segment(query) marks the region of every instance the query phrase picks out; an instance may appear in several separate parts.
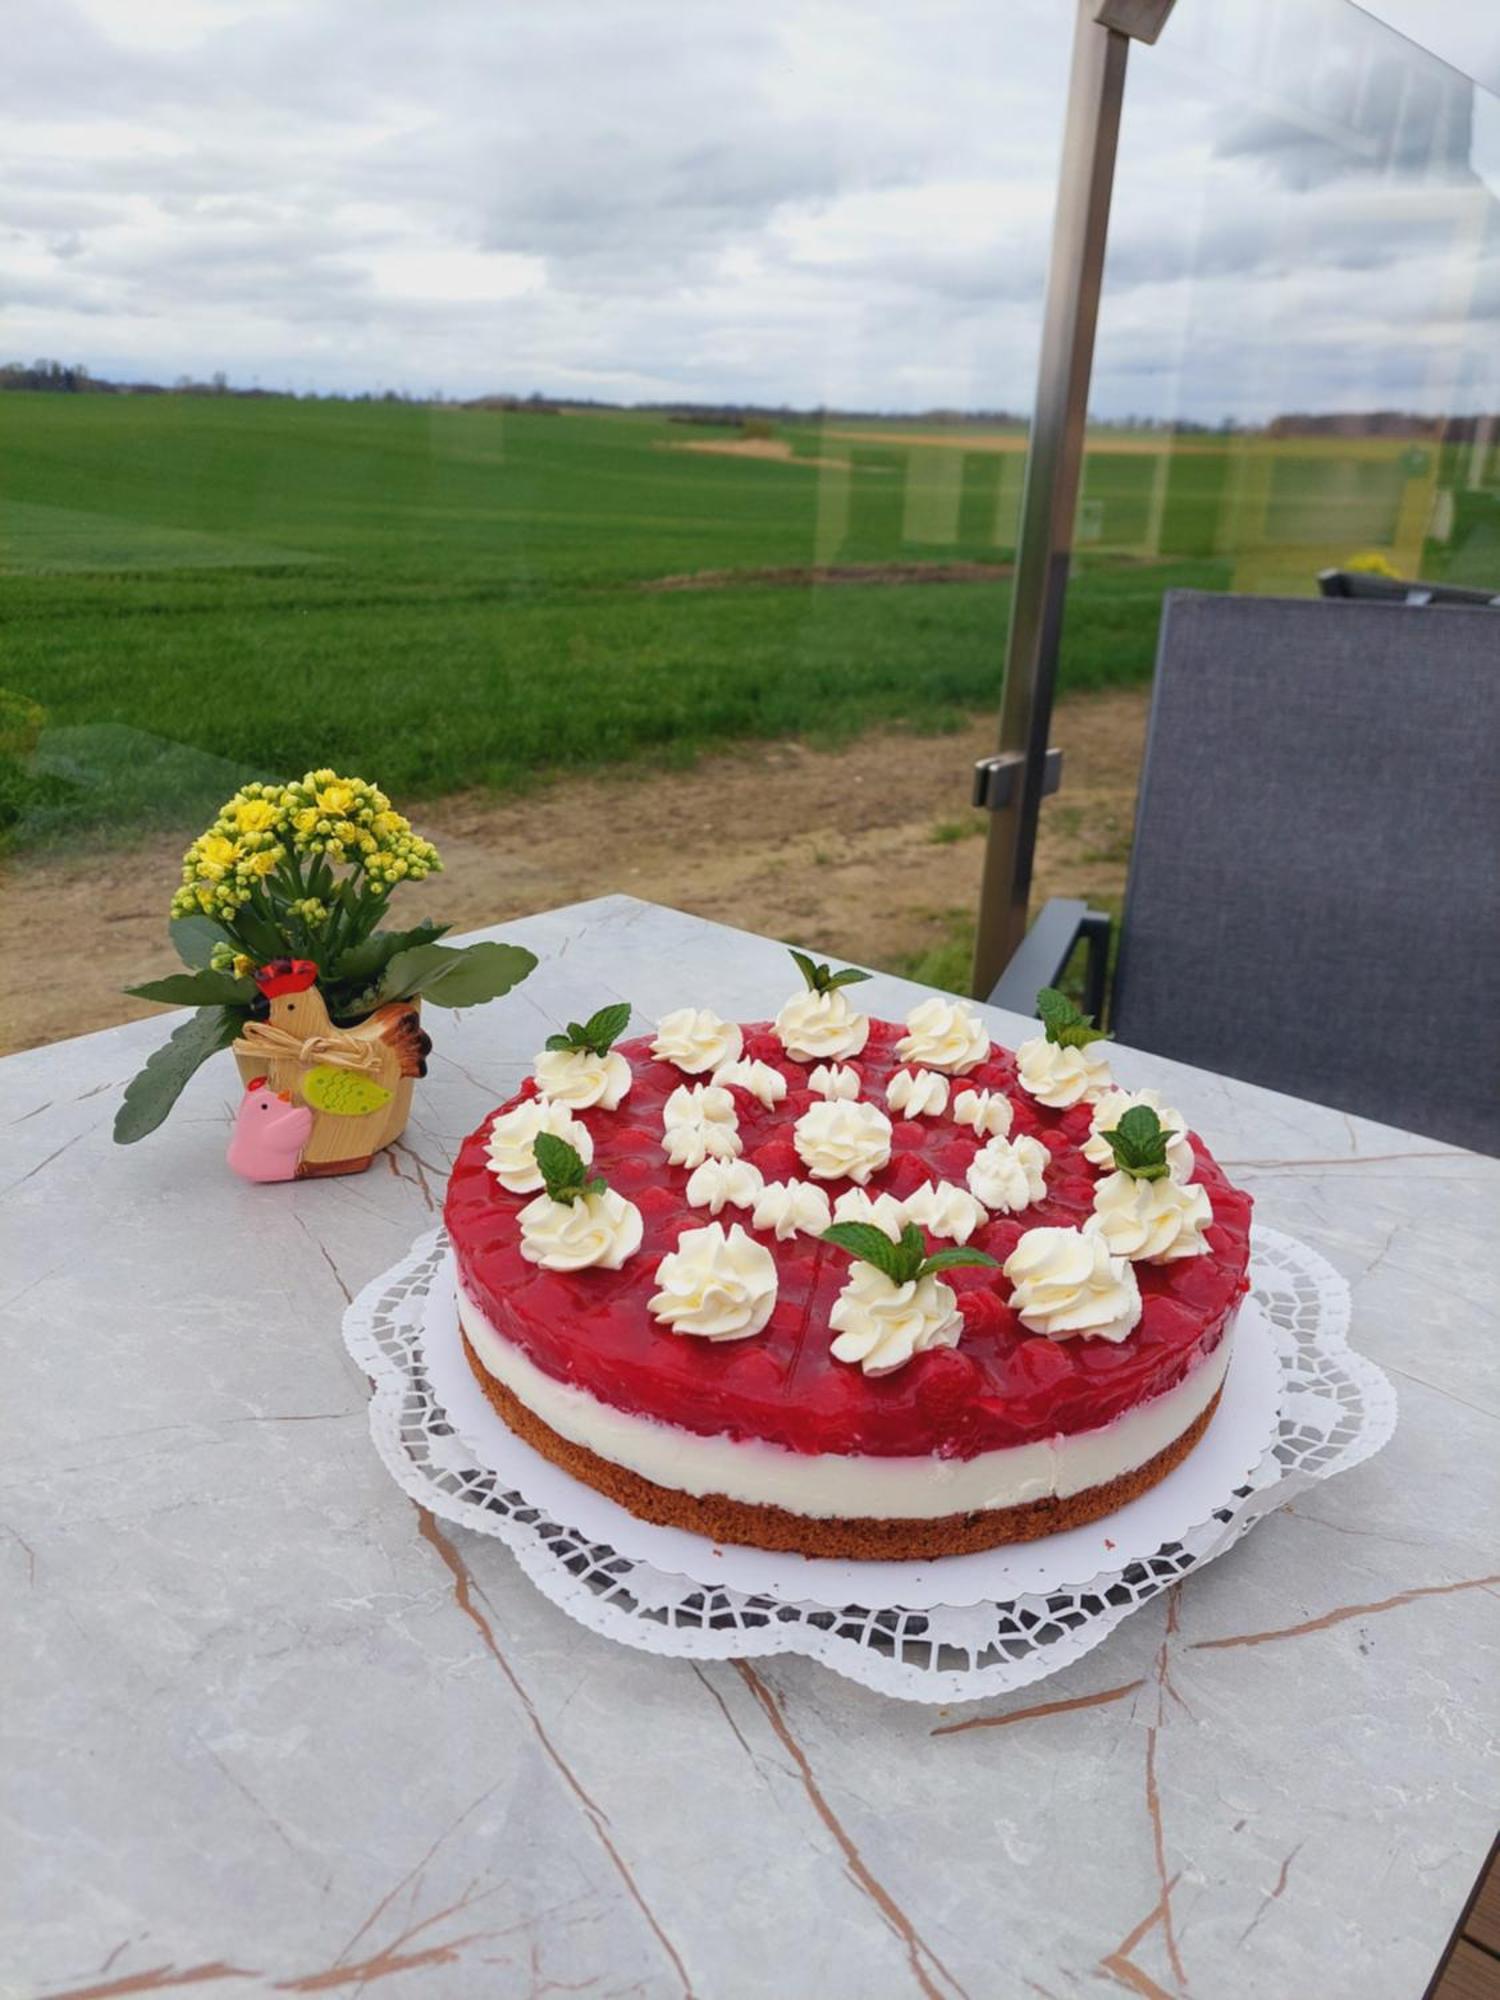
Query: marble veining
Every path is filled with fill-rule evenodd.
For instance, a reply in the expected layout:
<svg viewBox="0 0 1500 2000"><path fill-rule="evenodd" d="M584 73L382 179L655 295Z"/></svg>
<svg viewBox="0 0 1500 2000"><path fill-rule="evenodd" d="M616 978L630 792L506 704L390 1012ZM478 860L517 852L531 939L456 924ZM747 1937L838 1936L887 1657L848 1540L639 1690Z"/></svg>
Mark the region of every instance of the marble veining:
<svg viewBox="0 0 1500 2000"><path fill-rule="evenodd" d="M428 1223L458 1140L523 1075L540 1036L583 1007L628 997L644 1020L688 999L734 1018L768 1014L791 988L781 947L620 896L500 927L543 959L514 1001L436 1021L437 1053L403 1142L360 1179L252 1188L222 1164L234 1086L226 1057L196 1078L181 1116L134 1150L109 1143L118 1088L164 1025L142 1021L0 1063L0 1314L7 1364L0 1459L1 1707L7 1726L0 1881L2 1990L71 2000L160 1991L486 1995L1021 1995L1404 1996L1422 1990L1481 1862L1497 1816L1500 1464L1500 1162L1121 1048L1111 1060L1123 1084L1161 1087L1256 1197L1262 1217L1320 1247L1354 1286L1354 1339L1400 1382L1402 1426L1376 1460L1310 1494L1122 1626L1102 1650L1024 1696L942 1712L885 1701L800 1659L699 1665L630 1653L574 1626L530 1588L503 1547L436 1522L391 1484L368 1442L364 1386L337 1333L342 1306ZM905 1012L918 990L883 976L861 992L879 1013ZM997 1014L995 1032L1013 1044L1027 1024Z"/></svg>

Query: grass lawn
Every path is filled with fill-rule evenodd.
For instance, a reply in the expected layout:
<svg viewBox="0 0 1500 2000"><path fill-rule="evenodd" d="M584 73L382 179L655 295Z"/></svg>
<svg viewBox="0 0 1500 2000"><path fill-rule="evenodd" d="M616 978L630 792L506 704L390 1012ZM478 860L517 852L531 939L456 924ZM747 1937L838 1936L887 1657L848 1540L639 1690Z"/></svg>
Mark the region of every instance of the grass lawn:
<svg viewBox="0 0 1500 2000"><path fill-rule="evenodd" d="M787 432L796 457L748 459L672 448L728 435L639 415L566 413L554 416L279 400L9 396L1 398L0 594L6 631L0 710L0 821L22 847L109 822L121 831L192 822L247 775L290 774L322 761L360 770L408 800L475 786L514 791L551 772L640 758L686 763L700 748L748 737L840 738L882 719L938 731L997 698L1008 586L1003 580L815 587L810 581L659 591L642 587L667 575L838 565L1002 563L1010 554L1020 461L1014 450L956 450L887 435L849 439L814 430ZM1148 451L1092 461L1085 496L1111 545L1149 532L1167 560L1084 557L1069 603L1062 685L1091 688L1148 677L1163 589L1227 586L1233 569L1205 529L1231 476L1223 451L1175 455L1165 481ZM1359 527L1374 523L1391 476L1383 459L1373 488L1350 487Z"/></svg>

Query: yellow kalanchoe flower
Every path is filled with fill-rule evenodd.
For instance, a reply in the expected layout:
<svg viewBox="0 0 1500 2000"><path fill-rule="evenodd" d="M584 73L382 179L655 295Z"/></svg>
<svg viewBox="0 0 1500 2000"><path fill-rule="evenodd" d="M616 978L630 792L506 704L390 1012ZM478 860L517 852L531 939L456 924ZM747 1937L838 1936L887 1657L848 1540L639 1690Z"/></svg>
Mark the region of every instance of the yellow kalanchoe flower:
<svg viewBox="0 0 1500 2000"><path fill-rule="evenodd" d="M243 800L234 807L234 816L237 824L243 832L260 832L275 826L281 818L280 806L265 798Z"/></svg>
<svg viewBox="0 0 1500 2000"><path fill-rule="evenodd" d="M172 915L204 914L229 927L251 897L269 895L272 906L314 928L330 922L331 904L325 888L322 895L306 894L306 865L348 869L332 900L340 902L349 894L382 900L402 880L420 881L443 866L435 847L412 832L408 818L392 809L389 797L368 781L323 768L285 784L249 783L234 795L184 856L182 885L173 899Z"/></svg>

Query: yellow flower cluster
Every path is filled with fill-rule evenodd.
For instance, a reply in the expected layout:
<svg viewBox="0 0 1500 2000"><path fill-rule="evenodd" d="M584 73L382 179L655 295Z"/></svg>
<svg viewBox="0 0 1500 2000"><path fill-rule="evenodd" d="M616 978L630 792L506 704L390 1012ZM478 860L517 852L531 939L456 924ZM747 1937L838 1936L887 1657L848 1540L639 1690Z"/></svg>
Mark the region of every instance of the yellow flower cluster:
<svg viewBox="0 0 1500 2000"><path fill-rule="evenodd" d="M341 777L327 769L307 774L300 782L283 787L282 796L294 846L300 854L323 855L331 862L361 865L370 883L388 889L401 879L421 880L442 866L435 846L413 833L407 818L392 809L388 796L362 779Z"/></svg>
<svg viewBox="0 0 1500 2000"><path fill-rule="evenodd" d="M285 787L253 783L242 788L223 807L210 828L191 844L184 858L181 888L174 895L171 914L175 917L201 912L223 922L231 922L236 911L251 898L255 884L273 874L285 857L286 810L282 802Z"/></svg>
<svg viewBox="0 0 1500 2000"><path fill-rule="evenodd" d="M202 913L228 925L260 886L288 865L279 885L285 909L312 926L328 920L331 868L342 865L363 876L367 891L383 897L401 880L420 881L443 865L435 847L412 831L409 820L394 810L385 794L367 782L323 769L287 785L249 783L228 800L212 824L188 849L183 862L182 885L173 897L172 916ZM310 889L297 874L301 860L325 864Z"/></svg>

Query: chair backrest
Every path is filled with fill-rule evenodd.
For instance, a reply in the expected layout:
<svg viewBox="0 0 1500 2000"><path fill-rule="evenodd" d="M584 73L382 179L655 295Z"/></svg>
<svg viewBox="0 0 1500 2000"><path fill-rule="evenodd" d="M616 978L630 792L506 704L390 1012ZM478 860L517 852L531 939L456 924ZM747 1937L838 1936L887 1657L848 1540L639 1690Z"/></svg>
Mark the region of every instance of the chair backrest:
<svg viewBox="0 0 1500 2000"><path fill-rule="evenodd" d="M1485 1152L1500 1152L1500 621L1489 609L1408 610L1387 605L1170 593L1165 607L1111 1020L1121 1041Z"/></svg>

